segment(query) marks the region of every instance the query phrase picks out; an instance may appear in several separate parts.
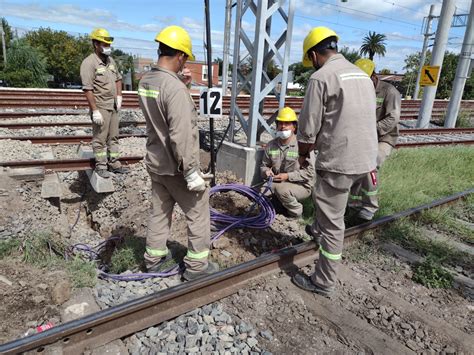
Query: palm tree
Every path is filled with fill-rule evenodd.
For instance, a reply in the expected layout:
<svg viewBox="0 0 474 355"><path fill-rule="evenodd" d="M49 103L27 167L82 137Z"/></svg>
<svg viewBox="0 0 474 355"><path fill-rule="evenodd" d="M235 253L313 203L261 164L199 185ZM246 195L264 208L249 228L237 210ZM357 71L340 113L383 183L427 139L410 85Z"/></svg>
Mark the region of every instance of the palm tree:
<svg viewBox="0 0 474 355"><path fill-rule="evenodd" d="M346 59L352 63L354 63L359 59L362 57L359 55L359 51L352 49L346 46L343 46L339 51L339 53L343 55Z"/></svg>
<svg viewBox="0 0 474 355"><path fill-rule="evenodd" d="M382 34L377 34L379 33L369 31L369 34L364 37L362 46L360 47L360 51L361 55L369 54L369 60L373 60L374 55L377 54L380 56L384 56L386 52L386 48L385 43L386 39L386 35Z"/></svg>

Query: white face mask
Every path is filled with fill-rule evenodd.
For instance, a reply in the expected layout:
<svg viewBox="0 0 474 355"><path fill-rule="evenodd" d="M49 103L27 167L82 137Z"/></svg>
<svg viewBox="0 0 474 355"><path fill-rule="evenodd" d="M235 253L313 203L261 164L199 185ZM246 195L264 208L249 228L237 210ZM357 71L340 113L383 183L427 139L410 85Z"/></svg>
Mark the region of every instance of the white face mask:
<svg viewBox="0 0 474 355"><path fill-rule="evenodd" d="M107 56L110 56L112 52L112 51L111 47L102 47L102 53Z"/></svg>
<svg viewBox="0 0 474 355"><path fill-rule="evenodd" d="M289 139L287 138L291 137L292 131L290 130L285 130L281 131L277 131L276 135L278 138L285 139Z"/></svg>

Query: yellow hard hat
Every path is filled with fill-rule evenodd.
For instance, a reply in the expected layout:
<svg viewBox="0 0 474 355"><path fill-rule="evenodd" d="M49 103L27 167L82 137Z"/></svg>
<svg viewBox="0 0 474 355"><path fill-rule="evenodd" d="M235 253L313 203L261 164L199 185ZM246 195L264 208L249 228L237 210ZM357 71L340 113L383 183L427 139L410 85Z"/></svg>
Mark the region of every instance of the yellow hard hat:
<svg viewBox="0 0 474 355"><path fill-rule="evenodd" d="M375 69L375 64L372 60L365 58L360 58L362 59L358 59L355 63L355 65L365 72L369 77L372 75Z"/></svg>
<svg viewBox="0 0 474 355"><path fill-rule="evenodd" d="M111 44L113 43L114 38L110 36L108 31L106 29L102 28L96 28L91 32L90 37L92 40L96 40L104 43Z"/></svg>
<svg viewBox="0 0 474 355"><path fill-rule="evenodd" d="M183 28L179 26L169 26L164 29L155 37L155 41L162 43L174 49L178 50L187 54L190 60L193 61L196 59L192 52L192 44L191 39L187 31Z"/></svg>
<svg viewBox="0 0 474 355"><path fill-rule="evenodd" d="M276 119L276 121L285 122L296 122L298 121L297 116L295 112L292 108L288 107L285 107L280 110Z"/></svg>
<svg viewBox="0 0 474 355"><path fill-rule="evenodd" d="M330 37L336 37L338 41L339 39L336 33L332 30L326 27L320 26L322 27L317 27L313 28L305 38L303 44L303 56L302 63L304 67L312 67L312 62L308 56L308 50L324 40Z"/></svg>

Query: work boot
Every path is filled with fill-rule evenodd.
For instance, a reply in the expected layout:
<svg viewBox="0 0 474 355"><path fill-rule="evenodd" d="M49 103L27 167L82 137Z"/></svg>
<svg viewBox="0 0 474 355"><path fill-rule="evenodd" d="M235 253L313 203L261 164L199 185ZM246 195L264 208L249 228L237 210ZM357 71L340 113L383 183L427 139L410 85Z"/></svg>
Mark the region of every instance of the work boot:
<svg viewBox="0 0 474 355"><path fill-rule="evenodd" d="M314 234L312 230L312 225L309 224L305 226L305 230L306 234L312 237L315 243L317 243L319 245L321 241L321 236L317 234Z"/></svg>
<svg viewBox="0 0 474 355"><path fill-rule="evenodd" d="M184 280L189 281L190 281L209 275L218 271L219 271L219 269L218 265L212 262L208 262L208 266L205 270L198 272L192 272L187 269L185 271L182 276Z"/></svg>
<svg viewBox="0 0 474 355"><path fill-rule="evenodd" d="M108 169L97 168L96 167L95 172L99 177L104 178L110 178L111 176L111 174L106 170Z"/></svg>
<svg viewBox="0 0 474 355"><path fill-rule="evenodd" d="M314 284L309 276L306 275L301 273L297 273L299 274L294 275L291 280L296 286L300 288L311 292L316 293L325 297L330 298L334 295L334 288L326 289Z"/></svg>
<svg viewBox="0 0 474 355"><path fill-rule="evenodd" d="M345 227L348 228L357 226L371 221L371 219L367 219L363 217L359 214L353 216L345 222Z"/></svg>
<svg viewBox="0 0 474 355"><path fill-rule="evenodd" d="M115 174L127 174L130 170L128 168L121 166L117 168L113 168L109 167L109 171Z"/></svg>
<svg viewBox="0 0 474 355"><path fill-rule="evenodd" d="M149 267L147 265L147 272L150 273L162 273L167 272L174 268L177 265L173 258L171 253L169 251L168 254Z"/></svg>

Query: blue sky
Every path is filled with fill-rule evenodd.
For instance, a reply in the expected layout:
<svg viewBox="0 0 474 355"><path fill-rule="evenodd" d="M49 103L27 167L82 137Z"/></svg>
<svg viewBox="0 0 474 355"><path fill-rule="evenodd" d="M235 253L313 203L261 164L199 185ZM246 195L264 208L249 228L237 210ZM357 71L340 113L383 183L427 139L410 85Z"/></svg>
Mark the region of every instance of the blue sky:
<svg viewBox="0 0 474 355"><path fill-rule="evenodd" d="M156 57L156 45L153 41L156 34L164 27L171 24L181 25L189 31L193 39L193 49L198 59L204 59L203 39L204 35L204 15L203 0L156 0L114 1L110 0L96 1L87 0L77 1L62 1L0 0L0 16L4 16L20 35L26 31L42 27L68 31L73 34L87 34L95 27L106 27L116 39L114 45L124 51L145 57ZM291 62L301 61L302 44L304 37L313 26L328 26L337 32L340 38L340 46L347 46L353 49L358 49L364 36L371 30L387 35L387 53L385 57L375 58L378 69L387 68L393 71L403 72L404 60L407 55L421 50L423 38L421 34L423 17L428 15L430 3L436 5L435 15L439 15L442 0L348 0L344 2L337 0L295 0L296 8L291 53ZM224 24L225 0L210 0L213 43L213 57L222 57L222 48ZM448 49L456 53L460 51L465 28L451 28ZM471 0L456 0L456 13L463 14L469 11ZM247 16L243 20L243 26L251 32L255 24L254 18ZM283 22L276 20L272 25L276 36L280 34L283 28ZM434 30L438 23L434 20Z"/></svg>

